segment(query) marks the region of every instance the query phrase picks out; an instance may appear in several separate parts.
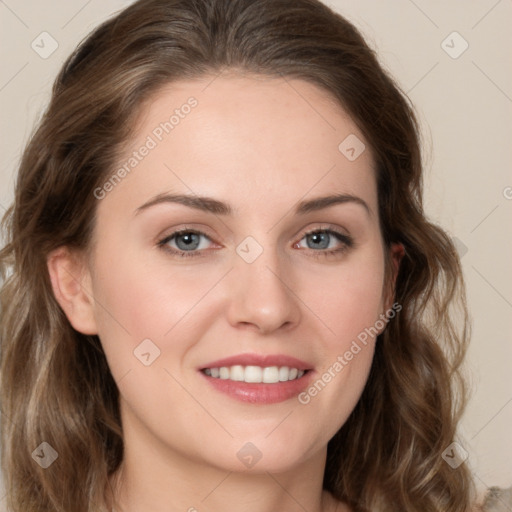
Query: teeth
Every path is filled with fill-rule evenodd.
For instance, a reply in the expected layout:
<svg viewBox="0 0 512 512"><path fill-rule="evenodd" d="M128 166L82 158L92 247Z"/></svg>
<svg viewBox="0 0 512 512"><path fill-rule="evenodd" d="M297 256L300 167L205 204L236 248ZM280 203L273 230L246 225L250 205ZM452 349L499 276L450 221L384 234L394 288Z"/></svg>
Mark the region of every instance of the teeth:
<svg viewBox="0 0 512 512"><path fill-rule="evenodd" d="M280 367L275 366L262 368L258 366L246 366L236 365L231 367L207 368L203 370L205 374L214 378L219 378L225 380L230 380L251 383L269 383L267 384L289 381L299 379L305 374L305 370L299 370L296 368L290 368L286 366Z"/></svg>
<svg viewBox="0 0 512 512"><path fill-rule="evenodd" d="M279 382L279 368L275 366L273 367L267 367L263 369L263 376L262 381L265 383L275 383Z"/></svg>
<svg viewBox="0 0 512 512"><path fill-rule="evenodd" d="M289 368L285 366L286 367L281 367L279 370L279 381L288 381L289 379Z"/></svg>
<svg viewBox="0 0 512 512"><path fill-rule="evenodd" d="M231 380L238 381L244 381L244 367L239 365L231 367L230 374L230 376Z"/></svg>
<svg viewBox="0 0 512 512"><path fill-rule="evenodd" d="M261 383L262 381L262 368L257 366L248 366L245 368L244 375L244 380L245 382L254 383Z"/></svg>

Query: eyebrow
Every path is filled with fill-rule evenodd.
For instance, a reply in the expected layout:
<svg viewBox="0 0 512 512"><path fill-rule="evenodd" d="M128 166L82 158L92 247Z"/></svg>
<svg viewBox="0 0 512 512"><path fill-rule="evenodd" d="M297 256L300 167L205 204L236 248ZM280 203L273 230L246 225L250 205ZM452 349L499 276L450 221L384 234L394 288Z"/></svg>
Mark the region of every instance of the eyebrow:
<svg viewBox="0 0 512 512"><path fill-rule="evenodd" d="M135 213L136 215L145 210L159 204L172 203L181 204L185 206L218 215L233 215L233 208L226 203L210 197L184 194L169 194L165 193L154 197L136 209ZM362 198L349 194L335 194L303 201L298 204L295 209L295 213L301 215L324 209L337 204L345 204L350 203L359 205L363 207L370 217L372 212L369 206Z"/></svg>

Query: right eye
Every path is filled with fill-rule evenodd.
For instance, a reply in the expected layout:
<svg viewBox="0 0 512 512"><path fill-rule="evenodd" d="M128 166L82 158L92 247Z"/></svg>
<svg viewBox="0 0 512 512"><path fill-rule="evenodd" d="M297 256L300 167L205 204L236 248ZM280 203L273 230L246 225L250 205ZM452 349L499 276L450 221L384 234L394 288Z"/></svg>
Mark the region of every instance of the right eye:
<svg viewBox="0 0 512 512"><path fill-rule="evenodd" d="M175 232L158 242L158 246L172 254L182 257L189 257L198 256L208 247L208 242L204 242L205 239L211 241L207 235L198 231L187 229L189 230L180 230Z"/></svg>

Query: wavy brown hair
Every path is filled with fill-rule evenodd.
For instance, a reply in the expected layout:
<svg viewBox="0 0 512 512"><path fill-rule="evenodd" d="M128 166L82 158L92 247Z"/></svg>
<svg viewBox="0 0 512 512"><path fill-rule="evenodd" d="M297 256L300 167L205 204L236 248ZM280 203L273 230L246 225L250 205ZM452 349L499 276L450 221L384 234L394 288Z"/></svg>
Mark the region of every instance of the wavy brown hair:
<svg viewBox="0 0 512 512"><path fill-rule="evenodd" d="M372 369L363 395L348 420L329 443L324 485L335 497L349 504L355 512L463 512L470 506L473 486L465 463L453 470L442 458L442 453L452 442L467 397L460 370L468 339L468 322L463 279L458 256L447 233L427 220L422 205L422 168L417 121L409 101L379 64L376 56L353 25L317 0L140 0L96 28L66 61L54 84L50 104L25 149L18 172L14 203L4 217L6 244L0 254L4 282L1 292L1 429L2 461L8 505L13 512L88 512L105 510L108 481L123 459L123 440L117 390L98 337L83 335L73 329L53 295L47 267L48 253L63 245L87 251L94 227L97 202L93 192L111 174L144 104L161 86L178 80L212 76L226 70L269 76L302 79L324 89L352 116L371 147L376 165L381 229L386 247L397 241L406 248L393 293L402 310L378 338ZM45 440L59 452L59 462L43 470L30 455Z"/></svg>

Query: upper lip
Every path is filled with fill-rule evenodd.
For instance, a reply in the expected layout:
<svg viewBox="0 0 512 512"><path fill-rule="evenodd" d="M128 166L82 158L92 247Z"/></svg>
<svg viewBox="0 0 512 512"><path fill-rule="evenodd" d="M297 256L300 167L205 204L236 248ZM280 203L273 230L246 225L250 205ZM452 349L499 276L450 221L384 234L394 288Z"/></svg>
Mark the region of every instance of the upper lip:
<svg viewBox="0 0 512 512"><path fill-rule="evenodd" d="M312 369L312 365L294 357L282 354L270 354L266 355L260 354L239 354L214 361L200 367L200 369L227 367L238 365L243 366L251 366L270 367L274 366L281 367L285 366L298 369L299 370L307 370Z"/></svg>

